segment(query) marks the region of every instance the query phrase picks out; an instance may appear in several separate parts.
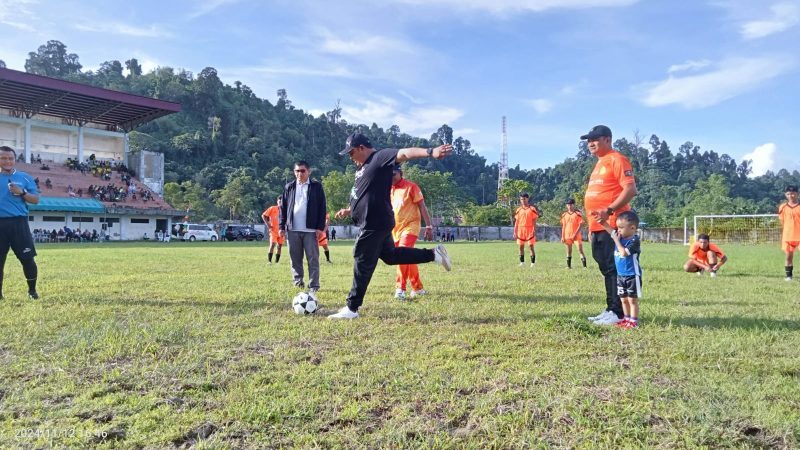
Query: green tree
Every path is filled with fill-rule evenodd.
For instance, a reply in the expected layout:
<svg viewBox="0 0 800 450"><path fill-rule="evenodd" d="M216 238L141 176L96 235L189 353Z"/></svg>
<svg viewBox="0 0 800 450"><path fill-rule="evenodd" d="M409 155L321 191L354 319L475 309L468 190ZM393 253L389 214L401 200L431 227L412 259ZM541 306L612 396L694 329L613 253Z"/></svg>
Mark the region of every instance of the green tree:
<svg viewBox="0 0 800 450"><path fill-rule="evenodd" d="M460 190L453 181L451 173L431 172L423 170L415 166L409 166L404 169L404 177L409 180L419 185L425 199L425 202L430 213L431 217L440 217L446 220L456 216L461 205L465 203Z"/></svg>
<svg viewBox="0 0 800 450"><path fill-rule="evenodd" d="M6 68L6 63L2 60L0 60L0 68Z"/></svg>
<svg viewBox="0 0 800 450"><path fill-rule="evenodd" d="M510 179L505 181L502 187L498 191L498 201L507 205L515 204L520 194L524 192L531 193L532 189L532 185L528 181ZM535 198L531 198L531 202L535 202Z"/></svg>
<svg viewBox="0 0 800 450"><path fill-rule="evenodd" d="M228 218L232 220L245 218L255 223L257 217L260 213L256 194L255 196L256 187L253 178L249 175L240 170L231 175L227 183L224 188L218 190L212 191L211 197L216 205L228 211Z"/></svg>
<svg viewBox="0 0 800 450"><path fill-rule="evenodd" d="M28 57L25 63L25 70L30 73L54 77L63 78L72 74L78 74L82 66L79 62L78 54L68 53L66 45L59 41L55 40L50 40L44 45L40 46L36 52L29 52Z"/></svg>
<svg viewBox="0 0 800 450"><path fill-rule="evenodd" d="M508 208L503 207L496 205L482 205L468 204L460 208L460 213L464 225L483 226L505 226L510 225L510 218Z"/></svg>
<svg viewBox="0 0 800 450"><path fill-rule="evenodd" d="M335 171L331 171L321 179L326 198L327 206L329 211L334 213L340 209L346 208L349 204L350 198L350 194L354 184L354 171L352 166L349 166L347 171L343 172Z"/></svg>

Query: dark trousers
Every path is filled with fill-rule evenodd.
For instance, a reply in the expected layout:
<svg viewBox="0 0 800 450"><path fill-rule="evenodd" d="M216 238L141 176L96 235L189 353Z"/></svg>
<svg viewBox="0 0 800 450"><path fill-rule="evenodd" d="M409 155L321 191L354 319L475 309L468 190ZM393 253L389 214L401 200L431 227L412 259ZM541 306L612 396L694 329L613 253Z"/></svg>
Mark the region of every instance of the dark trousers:
<svg viewBox="0 0 800 450"><path fill-rule="evenodd" d="M617 274L614 256L615 244L611 236L605 231L597 231L592 233L591 247L593 259L598 263L599 269L604 277L604 281L606 293L607 310L614 312L620 319L624 315L620 299L617 293Z"/></svg>
<svg viewBox="0 0 800 450"><path fill-rule="evenodd" d="M391 230L361 230L355 242L353 251L354 263L354 272L353 283L347 299L347 304L350 310L355 311L361 306L369 284L379 259L388 265L431 263L435 259L433 250L402 247L395 247L392 239Z"/></svg>

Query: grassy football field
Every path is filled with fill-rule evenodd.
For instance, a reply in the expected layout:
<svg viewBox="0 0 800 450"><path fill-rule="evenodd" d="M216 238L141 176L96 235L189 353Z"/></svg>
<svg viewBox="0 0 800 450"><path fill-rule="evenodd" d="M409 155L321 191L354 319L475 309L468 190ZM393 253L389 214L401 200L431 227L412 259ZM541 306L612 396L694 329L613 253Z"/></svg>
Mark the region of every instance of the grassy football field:
<svg viewBox="0 0 800 450"><path fill-rule="evenodd" d="M11 254L5 267L5 300L0 301L0 448L351 448L521 448L530 447L791 448L800 445L800 282L783 282L783 255L777 246L723 246L731 259L715 279L680 272L687 248L643 243L644 292L640 329L627 331L590 325L586 319L604 308L602 279L589 254L589 269L564 269L563 245L539 243L536 268L518 267L514 243L458 243L447 246L454 262L453 273L431 264L419 267L430 296L410 303L392 299L395 268L379 264L359 319L347 322L325 320L325 315L342 306L352 278L351 243L339 242L332 246L333 265L322 264L321 315L297 316L289 310L293 295L287 251L278 265L267 266L264 243L174 243L45 245L39 246L40 301L27 300L20 265Z"/></svg>

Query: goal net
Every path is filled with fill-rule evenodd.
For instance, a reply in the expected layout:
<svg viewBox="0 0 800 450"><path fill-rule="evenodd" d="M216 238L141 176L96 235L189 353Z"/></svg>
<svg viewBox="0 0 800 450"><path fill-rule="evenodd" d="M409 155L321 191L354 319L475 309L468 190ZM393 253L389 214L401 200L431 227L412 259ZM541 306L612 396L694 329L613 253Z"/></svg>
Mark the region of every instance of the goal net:
<svg viewBox="0 0 800 450"><path fill-rule="evenodd" d="M694 230L693 241L695 241L698 234L708 234L712 242L727 243L761 244L768 243L780 243L782 230L777 214L755 214L753 215L700 215L694 216Z"/></svg>

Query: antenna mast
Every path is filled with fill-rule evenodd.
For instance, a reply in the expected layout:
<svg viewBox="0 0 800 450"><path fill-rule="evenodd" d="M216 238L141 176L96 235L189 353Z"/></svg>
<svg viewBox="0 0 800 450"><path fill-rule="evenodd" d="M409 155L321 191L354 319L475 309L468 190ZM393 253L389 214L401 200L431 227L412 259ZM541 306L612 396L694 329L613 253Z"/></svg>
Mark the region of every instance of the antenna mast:
<svg viewBox="0 0 800 450"><path fill-rule="evenodd" d="M506 116L502 116L501 150L501 157L499 166L498 183L498 190L502 187L505 181L508 180L508 159L507 136L507 127Z"/></svg>

